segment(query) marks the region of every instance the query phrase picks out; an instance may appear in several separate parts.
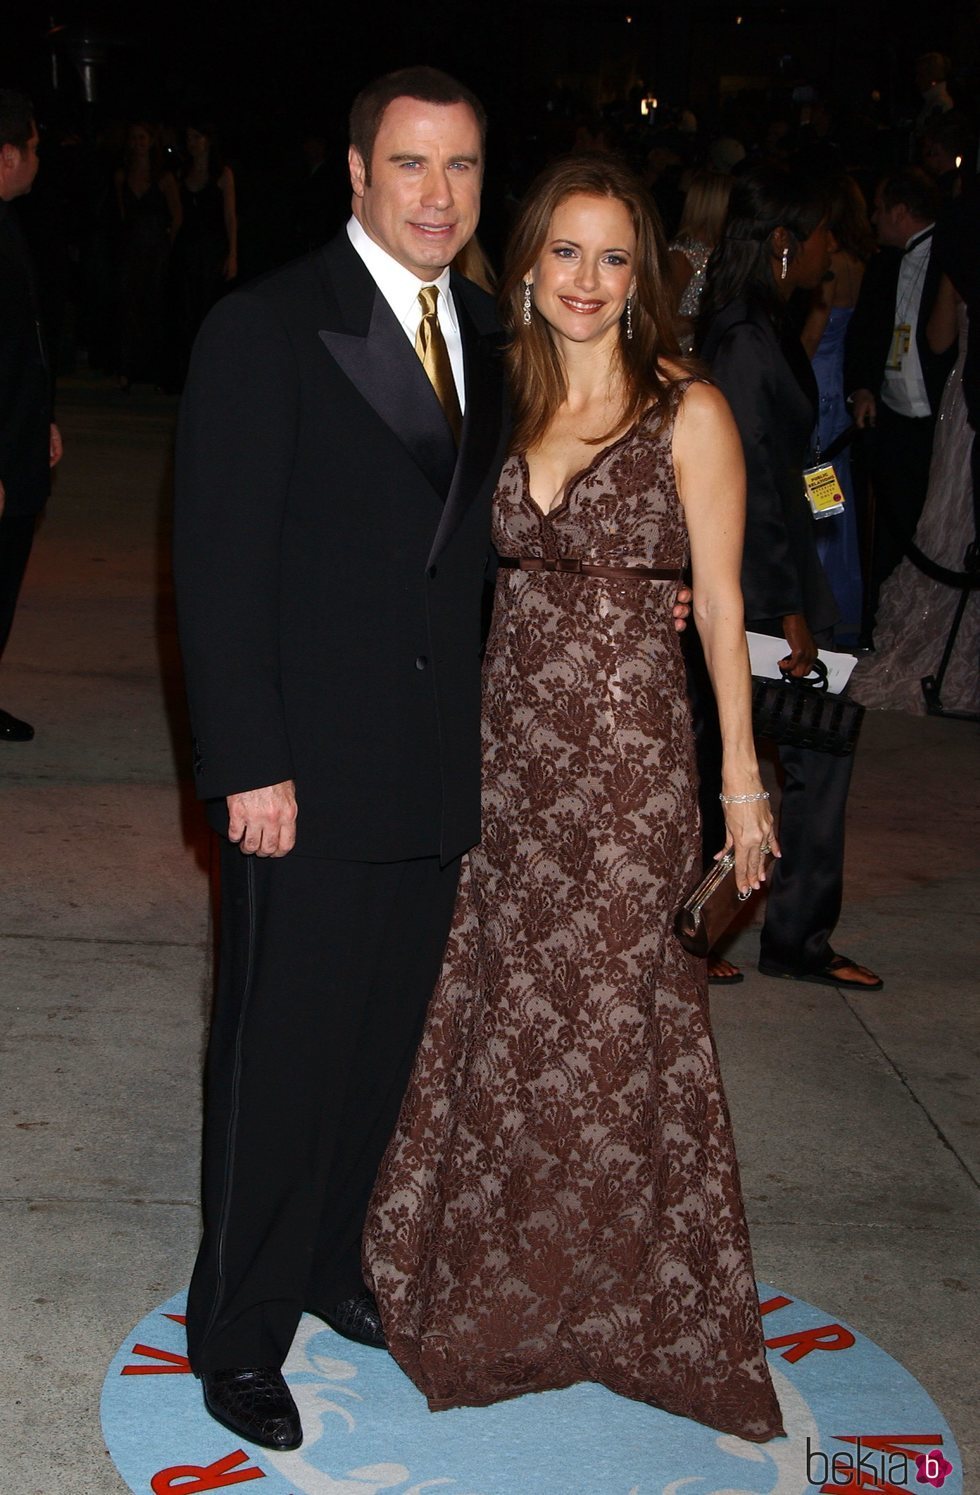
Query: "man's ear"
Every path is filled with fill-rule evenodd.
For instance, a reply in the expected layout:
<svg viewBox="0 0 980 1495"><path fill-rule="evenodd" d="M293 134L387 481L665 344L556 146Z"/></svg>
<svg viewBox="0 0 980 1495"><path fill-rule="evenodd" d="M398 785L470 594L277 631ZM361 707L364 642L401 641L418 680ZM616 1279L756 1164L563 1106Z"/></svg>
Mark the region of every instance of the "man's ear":
<svg viewBox="0 0 980 1495"><path fill-rule="evenodd" d="M364 193L366 174L363 158L357 148L352 145L349 149L348 160L351 184L354 195L362 198Z"/></svg>

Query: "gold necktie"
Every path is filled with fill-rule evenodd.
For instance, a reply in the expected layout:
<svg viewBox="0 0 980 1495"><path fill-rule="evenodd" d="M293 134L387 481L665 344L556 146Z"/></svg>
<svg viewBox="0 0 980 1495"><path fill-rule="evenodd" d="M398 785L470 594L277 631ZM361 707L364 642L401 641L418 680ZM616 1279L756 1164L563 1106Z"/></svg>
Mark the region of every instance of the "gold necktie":
<svg viewBox="0 0 980 1495"><path fill-rule="evenodd" d="M415 349L438 399L458 446L462 425L462 415L448 350L439 324L436 306L439 293L436 286L428 286L419 291L422 315L415 341Z"/></svg>

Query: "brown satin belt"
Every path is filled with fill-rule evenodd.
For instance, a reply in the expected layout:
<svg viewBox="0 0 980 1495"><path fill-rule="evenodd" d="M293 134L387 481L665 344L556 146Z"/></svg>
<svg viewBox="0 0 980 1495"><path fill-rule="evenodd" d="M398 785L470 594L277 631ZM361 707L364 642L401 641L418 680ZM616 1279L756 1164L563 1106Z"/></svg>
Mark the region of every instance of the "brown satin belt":
<svg viewBox="0 0 980 1495"><path fill-rule="evenodd" d="M637 565L619 567L607 566L585 562L578 558L498 557L498 565L507 568L516 568L526 571L553 571L606 579L622 579L639 578L679 582L682 568L656 568Z"/></svg>

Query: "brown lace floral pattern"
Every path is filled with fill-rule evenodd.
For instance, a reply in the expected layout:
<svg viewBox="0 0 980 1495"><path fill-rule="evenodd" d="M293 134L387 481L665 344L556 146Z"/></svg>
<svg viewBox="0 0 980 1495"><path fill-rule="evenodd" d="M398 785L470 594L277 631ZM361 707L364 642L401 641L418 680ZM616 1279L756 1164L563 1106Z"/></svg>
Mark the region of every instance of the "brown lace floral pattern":
<svg viewBox="0 0 980 1495"><path fill-rule="evenodd" d="M436 1409L477 1404L587 1380L743 1437L762 1440L781 1432L780 1412L767 1370L732 1136L709 1022L704 964L686 954L671 934L672 913L699 863L692 737L669 582L501 570L485 667L483 841L465 861L452 930L409 1090L374 1192L365 1237L365 1273L377 1296L392 1354ZM507 461L495 496L494 541L502 555L575 556L605 565L683 565L688 545L670 458L671 422L660 432L649 416L594 458L547 517L532 501L522 458Z"/></svg>

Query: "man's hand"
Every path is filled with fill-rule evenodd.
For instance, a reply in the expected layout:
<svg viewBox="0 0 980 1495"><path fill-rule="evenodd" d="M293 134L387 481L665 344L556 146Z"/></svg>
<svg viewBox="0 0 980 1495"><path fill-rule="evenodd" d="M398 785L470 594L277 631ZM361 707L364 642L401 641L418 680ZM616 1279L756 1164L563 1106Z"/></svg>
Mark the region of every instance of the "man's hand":
<svg viewBox="0 0 980 1495"><path fill-rule="evenodd" d="M297 807L294 782L290 780L270 786L227 796L229 816L228 839L239 845L242 853L270 857L283 857L295 846Z"/></svg>
<svg viewBox="0 0 980 1495"><path fill-rule="evenodd" d="M682 633L686 627L686 622L690 614L693 596L692 589L682 584L678 589L676 600L672 612L676 632Z"/></svg>
<svg viewBox="0 0 980 1495"><path fill-rule="evenodd" d="M792 653L779 661L779 667L784 673L800 678L809 674L818 656L818 648L803 614L784 615L782 622L784 635Z"/></svg>
<svg viewBox="0 0 980 1495"><path fill-rule="evenodd" d="M854 422L859 429L874 427L876 423L876 401L872 392L867 389L858 389L851 397L851 404Z"/></svg>
<svg viewBox="0 0 980 1495"><path fill-rule="evenodd" d="M49 451L49 465L52 469L59 463L63 455L63 442L57 425L52 422L50 426Z"/></svg>

